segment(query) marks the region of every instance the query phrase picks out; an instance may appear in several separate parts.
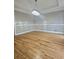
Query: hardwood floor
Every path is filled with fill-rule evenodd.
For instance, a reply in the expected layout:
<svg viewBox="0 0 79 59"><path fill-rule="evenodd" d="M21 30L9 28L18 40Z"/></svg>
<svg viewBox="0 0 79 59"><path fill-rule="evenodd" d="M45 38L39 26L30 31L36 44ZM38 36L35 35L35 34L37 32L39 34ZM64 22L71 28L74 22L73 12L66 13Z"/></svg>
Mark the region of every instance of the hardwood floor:
<svg viewBox="0 0 79 59"><path fill-rule="evenodd" d="M14 59L64 59L64 39L63 35L59 35L50 33L43 32L39 32L33 31L35 32L32 32L25 34L15 36L14 45L15 45L14 50Z"/></svg>

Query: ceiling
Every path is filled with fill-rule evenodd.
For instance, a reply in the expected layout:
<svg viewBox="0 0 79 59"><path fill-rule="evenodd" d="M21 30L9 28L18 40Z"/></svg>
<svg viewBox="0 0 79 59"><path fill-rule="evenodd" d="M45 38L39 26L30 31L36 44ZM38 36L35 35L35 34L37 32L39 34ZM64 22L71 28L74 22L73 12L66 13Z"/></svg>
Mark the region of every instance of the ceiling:
<svg viewBox="0 0 79 59"><path fill-rule="evenodd" d="M64 10L64 0L37 0L37 7L40 12L44 14L53 12L57 11ZM35 0L14 0L14 9L17 11L23 12L24 13L31 14L31 13L34 8L35 4Z"/></svg>

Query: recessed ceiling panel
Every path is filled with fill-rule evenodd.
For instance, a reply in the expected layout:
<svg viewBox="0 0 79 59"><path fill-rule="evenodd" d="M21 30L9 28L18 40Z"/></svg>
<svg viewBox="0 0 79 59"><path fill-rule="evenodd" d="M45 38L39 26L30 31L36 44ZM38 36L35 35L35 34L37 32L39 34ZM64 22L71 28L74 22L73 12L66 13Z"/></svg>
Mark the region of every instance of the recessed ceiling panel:
<svg viewBox="0 0 79 59"><path fill-rule="evenodd" d="M58 1L56 0L38 0L37 3L39 9L46 9L53 8L58 6Z"/></svg>
<svg viewBox="0 0 79 59"><path fill-rule="evenodd" d="M63 3L63 0L62 1L61 0L37 0L37 8L38 10L43 13L46 13L49 12L49 11L52 12L55 9L56 10L58 8L59 9L61 7L61 5L63 5L62 3ZM35 6L35 0L14 0L14 7L15 7L15 10L18 10L24 12L24 13L32 13L32 11L34 9L34 6ZM59 3L62 2L62 3ZM60 4L61 4L61 5ZM50 10L51 10L51 11Z"/></svg>
<svg viewBox="0 0 79 59"><path fill-rule="evenodd" d="M34 4L34 0L15 0L14 2L15 8L17 8L25 10L29 10L29 11L33 9Z"/></svg>

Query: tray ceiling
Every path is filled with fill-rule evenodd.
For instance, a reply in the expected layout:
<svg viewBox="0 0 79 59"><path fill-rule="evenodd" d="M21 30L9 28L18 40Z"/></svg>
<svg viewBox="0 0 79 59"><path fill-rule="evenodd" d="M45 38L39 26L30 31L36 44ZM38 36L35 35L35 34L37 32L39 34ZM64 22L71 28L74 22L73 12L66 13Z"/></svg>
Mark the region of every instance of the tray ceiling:
<svg viewBox="0 0 79 59"><path fill-rule="evenodd" d="M64 0L37 0L37 4L38 10L42 13L48 13L60 10L63 10L64 8ZM31 14L31 13L34 8L35 4L35 0L14 0L14 8L17 12L18 11L25 13Z"/></svg>

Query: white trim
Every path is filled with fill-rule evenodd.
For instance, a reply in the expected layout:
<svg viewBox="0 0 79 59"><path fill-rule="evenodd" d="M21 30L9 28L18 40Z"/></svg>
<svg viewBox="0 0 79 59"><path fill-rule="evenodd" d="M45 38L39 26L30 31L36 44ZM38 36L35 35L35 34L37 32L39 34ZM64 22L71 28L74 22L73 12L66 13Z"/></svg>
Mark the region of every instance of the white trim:
<svg viewBox="0 0 79 59"><path fill-rule="evenodd" d="M30 11L27 10L27 12L22 9L16 8L14 8L14 11L17 11L22 12L22 13L31 15Z"/></svg>
<svg viewBox="0 0 79 59"><path fill-rule="evenodd" d="M16 35L20 35L26 33L32 32L34 30L30 30L28 31L23 32L19 33L14 34Z"/></svg>
<svg viewBox="0 0 79 59"><path fill-rule="evenodd" d="M65 33L61 32L58 32L52 31L40 30L36 30L34 31L39 31L46 32L52 33L61 34L63 35ZM27 33L31 32L35 30L29 30L30 31L27 31L15 34L16 35L20 35L26 33Z"/></svg>
<svg viewBox="0 0 79 59"><path fill-rule="evenodd" d="M61 32L52 31L42 30L34 30L37 31L47 32L51 33L62 34L63 35L65 33Z"/></svg>
<svg viewBox="0 0 79 59"><path fill-rule="evenodd" d="M46 32L53 33L65 35L64 34L63 32L59 32L51 31L43 31Z"/></svg>
<svg viewBox="0 0 79 59"><path fill-rule="evenodd" d="M51 8L53 7L46 9L45 8L42 12L43 14L47 14L48 13L60 11L64 10L64 7L62 6L58 6L54 8ZM31 11L28 10L26 11L22 9L18 8L14 8L15 11L17 11L27 14L31 15Z"/></svg>

